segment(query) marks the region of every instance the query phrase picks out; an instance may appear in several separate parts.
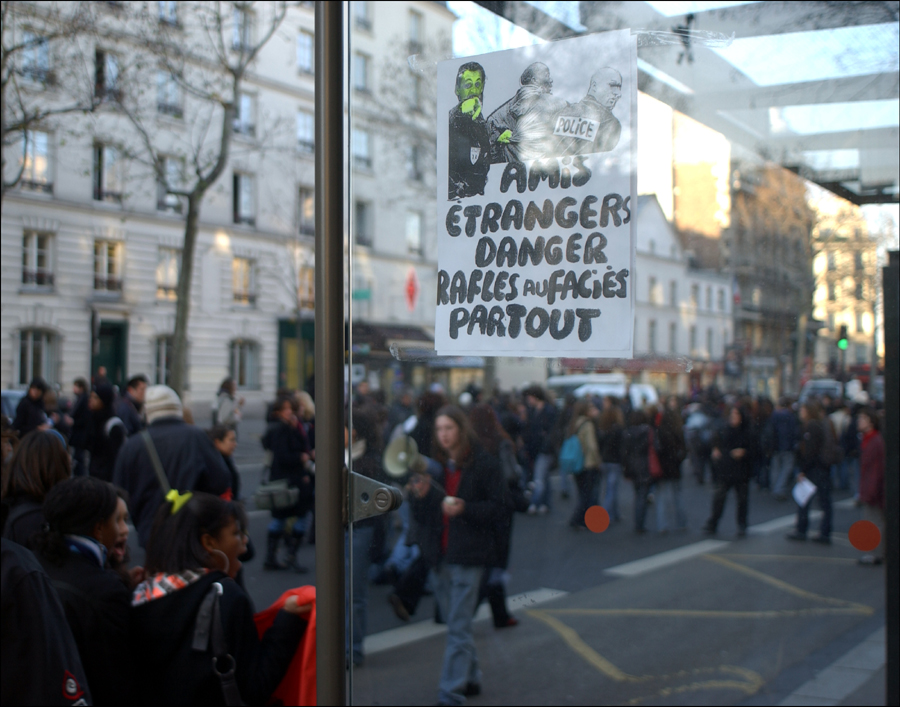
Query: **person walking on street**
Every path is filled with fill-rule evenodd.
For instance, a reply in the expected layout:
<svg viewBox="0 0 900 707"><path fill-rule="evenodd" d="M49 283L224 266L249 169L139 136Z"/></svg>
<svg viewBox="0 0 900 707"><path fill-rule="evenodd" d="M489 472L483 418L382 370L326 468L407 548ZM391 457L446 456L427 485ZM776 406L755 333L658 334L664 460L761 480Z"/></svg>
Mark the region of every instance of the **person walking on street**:
<svg viewBox="0 0 900 707"><path fill-rule="evenodd" d="M681 465L686 456L686 451L681 416L676 407L671 404L672 398L661 416L654 433L658 436L658 455L663 475L657 480L657 531L662 534L670 530L681 531L686 529L686 518L681 502Z"/></svg>
<svg viewBox="0 0 900 707"><path fill-rule="evenodd" d="M797 480L806 478L816 486L815 496L823 512L819 534L810 539L815 542L827 545L831 544L830 536L833 512L831 498L832 484L831 475L832 455L837 443L830 428L825 427L831 423L824 416L822 407L814 401L807 401L801 405L799 418L802 424L798 459L801 472ZM804 506L798 506L796 528L786 537L791 540L806 541L809 522L809 511L812 501L811 497Z"/></svg>
<svg viewBox="0 0 900 707"><path fill-rule="evenodd" d="M649 490L653 480L650 469L649 458L650 434L651 430L646 414L640 410L633 410L629 415L629 425L623 435L623 448L624 476L634 484L634 529L636 534L642 534L646 532L645 525Z"/></svg>
<svg viewBox="0 0 900 707"><path fill-rule="evenodd" d="M524 394L529 410L525 436L526 453L532 466L531 478L534 485L528 510L528 515L544 514L549 511L552 493L551 492L549 475L555 463L554 431L558 417L556 407L547 401L545 392L538 385L526 390Z"/></svg>
<svg viewBox="0 0 900 707"><path fill-rule="evenodd" d="M606 483L602 506L608 513L611 521L618 522L621 518L618 507L618 488L623 472L623 450L624 416L621 410L612 397L606 396L603 402L603 410L599 419L599 449L602 461L602 468Z"/></svg>
<svg viewBox="0 0 900 707"><path fill-rule="evenodd" d="M859 559L860 564L877 565L884 561L885 497L885 443L879 431L879 421L876 411L868 406L857 412L857 426L861 437L860 448L860 470L859 497L863 507L864 518L875 524L881 534L882 540L874 553L865 555Z"/></svg>
<svg viewBox="0 0 900 707"><path fill-rule="evenodd" d="M143 430L146 425L142 413L149 380L142 373L133 377L127 382L125 393L120 398L115 408L115 413L122 421L129 437Z"/></svg>
<svg viewBox="0 0 900 707"><path fill-rule="evenodd" d="M569 521L570 526L576 528L586 528L585 514L593 502L595 485L599 482L601 460L594 421L599 413L597 409L589 399L580 399L575 403L566 432L566 439L576 434L583 454L583 469L574 475L578 496L574 512Z"/></svg>
<svg viewBox="0 0 900 707"><path fill-rule="evenodd" d="M165 492L161 486L156 467L158 463L171 488L180 492L201 491L231 499L231 477L224 461L213 445L205 431L184 421L181 401L176 392L163 384L146 389L145 409L149 425L145 433L130 436L118 453L113 476L114 483L129 493L129 508L133 522L138 532L138 544L146 549L157 509L164 503Z"/></svg>
<svg viewBox="0 0 900 707"><path fill-rule="evenodd" d="M88 405L90 413L90 424L88 436L88 448L90 452L89 474L106 482L112 480L117 456L127 436L123 421L113 414L115 394L111 384L98 384L90 394Z"/></svg>
<svg viewBox="0 0 900 707"><path fill-rule="evenodd" d="M21 439L35 429L50 429L50 424L44 408L44 395L48 388L47 384L42 378L36 377L30 382L27 394L21 399L16 409L16 413L11 427L18 432Z"/></svg>
<svg viewBox="0 0 900 707"><path fill-rule="evenodd" d="M753 471L752 441L745 414L736 404L728 410L727 425L714 442L711 455L716 486L711 515L704 527L704 532L711 535L716 533L719 521L723 513L729 489L734 488L737 498L737 535L742 538L746 535L748 516L749 481Z"/></svg>
<svg viewBox="0 0 900 707"><path fill-rule="evenodd" d="M70 412L73 421L69 443L73 450L73 476L82 476L88 474L88 468L85 462L85 454L87 449L90 430L91 412L89 408L90 391L88 389L87 381L83 378L77 378L73 384L73 392L75 396Z"/></svg>
<svg viewBox="0 0 900 707"><path fill-rule="evenodd" d="M772 489L774 498L779 501L786 500L789 487L793 480L795 464L795 450L798 439L798 422L796 416L790 406L790 400L782 397L779 401L770 419L773 435L774 447L771 460L771 473L774 483Z"/></svg>
<svg viewBox="0 0 900 707"><path fill-rule="evenodd" d="M215 424L219 425L223 425L233 430L237 431L237 427L242 418L242 407L245 401L243 397L236 397L237 386L233 378L229 377L224 379L217 394Z"/></svg>

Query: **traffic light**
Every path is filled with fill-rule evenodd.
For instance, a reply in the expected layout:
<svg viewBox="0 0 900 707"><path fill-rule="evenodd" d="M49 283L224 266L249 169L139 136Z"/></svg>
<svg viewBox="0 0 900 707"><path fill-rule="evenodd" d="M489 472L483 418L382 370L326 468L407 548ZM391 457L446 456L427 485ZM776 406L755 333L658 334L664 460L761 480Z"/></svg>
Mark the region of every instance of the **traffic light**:
<svg viewBox="0 0 900 707"><path fill-rule="evenodd" d="M848 346L847 325L841 325L840 328L838 337L837 346L840 350L845 351L847 350Z"/></svg>

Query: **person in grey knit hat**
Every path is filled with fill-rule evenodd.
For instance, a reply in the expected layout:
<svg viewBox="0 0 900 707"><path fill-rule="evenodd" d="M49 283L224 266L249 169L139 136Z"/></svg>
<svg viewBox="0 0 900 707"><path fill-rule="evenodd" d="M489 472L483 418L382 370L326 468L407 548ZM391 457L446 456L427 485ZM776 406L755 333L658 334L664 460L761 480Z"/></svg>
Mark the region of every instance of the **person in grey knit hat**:
<svg viewBox="0 0 900 707"><path fill-rule="evenodd" d="M189 491L201 491L231 499L231 478L227 466L203 429L184 423L182 402L174 390L164 385L147 387L143 410L147 415L149 440L142 434L136 434L128 439L118 455L113 479L115 484L129 492L129 510L137 530L140 547L146 548L155 514L165 498L156 474L151 457L150 445L154 448L171 487L182 493Z"/></svg>

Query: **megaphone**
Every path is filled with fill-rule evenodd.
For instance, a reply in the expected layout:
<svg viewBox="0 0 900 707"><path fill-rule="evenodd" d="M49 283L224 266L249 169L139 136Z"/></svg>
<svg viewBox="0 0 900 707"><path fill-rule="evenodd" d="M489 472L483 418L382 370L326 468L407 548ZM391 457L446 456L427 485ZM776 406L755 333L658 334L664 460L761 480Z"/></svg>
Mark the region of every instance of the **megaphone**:
<svg viewBox="0 0 900 707"><path fill-rule="evenodd" d="M408 436L399 436L388 445L383 456L383 466L387 474L395 478L400 478L412 473L425 473L427 466L427 462L418 452L417 445L414 439Z"/></svg>

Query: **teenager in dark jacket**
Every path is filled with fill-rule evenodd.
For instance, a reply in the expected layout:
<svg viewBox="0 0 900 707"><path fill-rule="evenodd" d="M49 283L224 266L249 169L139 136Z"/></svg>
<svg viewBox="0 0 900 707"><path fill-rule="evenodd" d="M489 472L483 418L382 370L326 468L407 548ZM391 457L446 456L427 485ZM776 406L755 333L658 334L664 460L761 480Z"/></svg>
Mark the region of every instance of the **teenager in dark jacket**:
<svg viewBox="0 0 900 707"><path fill-rule="evenodd" d="M243 704L265 705L285 674L305 630L310 606L299 606L293 596L279 612L272 627L259 639L253 617L254 609L250 598L232 579L240 568L239 556L245 551L246 516L238 504L200 492L165 503L157 511L146 559L147 579L136 587L132 595L132 648L142 675L153 677L141 682L137 701L144 705L225 705L221 683L213 670L212 649L194 650L192 646L199 608L216 583L226 651L234 659L235 679Z"/></svg>
<svg viewBox="0 0 900 707"><path fill-rule="evenodd" d="M113 485L93 477L77 477L57 484L48 494L43 507L48 528L36 540L38 557L58 592L77 646L96 706L131 703L134 698L136 683L129 642L130 592L117 573L108 564L109 549L116 547L126 520L118 512L118 497Z"/></svg>
<svg viewBox="0 0 900 707"><path fill-rule="evenodd" d="M0 542L0 599L2 603L2 629L0 641L0 662L3 678L0 682L0 705L57 705L94 704L75 641L66 620L64 610L49 578L34 555L27 549L4 537Z"/></svg>
<svg viewBox="0 0 900 707"><path fill-rule="evenodd" d="M314 502L314 481L310 471L310 450L306 439L299 429L295 411L296 403L292 397L284 397L277 400L273 410L274 421L270 422L261 441L264 448L271 453L270 481L286 479L289 487L300 489L296 505L287 508L273 511L267 534L267 549L264 570L282 570L290 568L301 574L309 570L297 562L296 555L306 531L306 516ZM280 562L277 556L278 545L285 532L285 521L292 517L294 521L290 536L287 540L287 564Z"/></svg>
<svg viewBox="0 0 900 707"><path fill-rule="evenodd" d="M16 413L11 427L17 431L21 438L37 428L47 429L50 425L44 408L43 398L48 386L42 378L35 378L30 382L27 394L21 399L16 409Z"/></svg>
<svg viewBox="0 0 900 707"><path fill-rule="evenodd" d="M645 524L647 507L647 499L653 479L650 472L649 459L650 426L646 414L639 410L634 410L629 415L629 425L623 435L623 458L624 476L634 483L634 499L635 533L642 534L646 532Z"/></svg>
<svg viewBox="0 0 900 707"><path fill-rule="evenodd" d="M827 440L825 425L830 423L824 416L822 407L814 401L807 401L801 405L799 415L802 426L798 448L798 465L800 469L799 479L808 478L816 487L815 495L823 512L818 535L811 537L812 541L827 545L831 543L830 538L833 511L831 499L832 481L830 463L823 458ZM798 506L796 528L786 537L791 540L806 541L809 522L809 510L813 499L811 498L803 507Z"/></svg>
<svg viewBox="0 0 900 707"><path fill-rule="evenodd" d="M145 408L149 424L147 432L171 487L180 491L200 491L231 497L231 478L225 463L204 431L187 423L183 420L181 401L173 389L160 385L148 388L145 400ZM163 502L164 493L158 480L147 444L140 433L129 438L122 447L117 457L114 474L114 483L129 492L129 507L141 547L146 547L156 511Z"/></svg>
<svg viewBox="0 0 900 707"><path fill-rule="evenodd" d="M415 490L411 505L414 517L423 506L437 515L428 521L431 527L440 519L440 559L436 572L436 599L449 630L439 687L439 703L444 704L462 704L466 696L480 693L481 676L472 633L472 623L476 606L482 569L491 562L494 522L501 510L502 487L503 481L499 463L481 448L466 416L458 407L450 405L440 409L435 420L434 457L443 467L443 475L438 481L441 488L427 481Z"/></svg>
<svg viewBox="0 0 900 707"><path fill-rule="evenodd" d="M70 412L73 421L71 433L69 440L70 445L73 449L73 475L80 476L88 474L88 469L85 463L85 452L87 448L90 425L91 413L88 406L89 392L87 383L84 378L77 378L73 384L73 390L75 397Z"/></svg>
<svg viewBox="0 0 900 707"><path fill-rule="evenodd" d="M52 487L71 476L71 464L69 456L59 435L51 431L35 430L24 437L18 444L9 465L9 469L2 488L3 504L9 511L3 530L3 537L30 548L32 538L43 530L44 520L42 508L45 497Z"/></svg>
<svg viewBox="0 0 900 707"><path fill-rule="evenodd" d="M549 479L550 472L556 461L556 437L555 432L558 415L556 407L547 400L545 392L539 386L526 389L523 394L528 405L528 418L524 434L525 448L531 468L531 477L534 483L534 487L528 512L530 514L538 513L543 514L549 511L552 496Z"/></svg>
<svg viewBox="0 0 900 707"><path fill-rule="evenodd" d="M623 434L625 429L623 413L616 403L614 398L606 396L603 402L603 408L599 418L598 429L598 442L602 463L603 476L606 484L602 505L609 515L612 522L620 521L620 516L618 508L618 486L623 474Z"/></svg>
<svg viewBox="0 0 900 707"><path fill-rule="evenodd" d="M665 409L661 414L655 431L658 455L663 476L657 481L657 532L664 533L673 530L680 531L686 529L686 518L681 502L681 465L686 456L686 448L681 417L675 398L669 398Z"/></svg>
<svg viewBox="0 0 900 707"><path fill-rule="evenodd" d="M747 415L737 406L733 406L728 410L727 425L719 434L713 444L711 456L714 466L714 476L716 484L711 515L704 527L706 534L715 534L722 515L729 490L733 488L737 496L737 515L738 537L746 536L748 513L749 480L753 472L753 442L748 426Z"/></svg>
<svg viewBox="0 0 900 707"><path fill-rule="evenodd" d="M89 396L90 424L88 438L88 448L90 452L90 459L89 474L104 481L112 481L117 456L127 437L127 431L121 420L114 415L115 392L110 384L97 384Z"/></svg>
<svg viewBox="0 0 900 707"><path fill-rule="evenodd" d="M148 388L148 380L143 374L132 377L127 383L125 393L120 398L115 407L115 415L121 419L125 427L128 436L138 433L146 426L141 413L143 409Z"/></svg>

